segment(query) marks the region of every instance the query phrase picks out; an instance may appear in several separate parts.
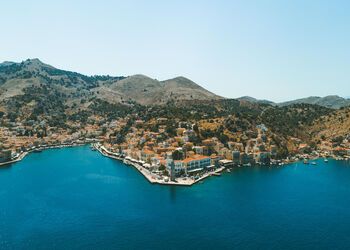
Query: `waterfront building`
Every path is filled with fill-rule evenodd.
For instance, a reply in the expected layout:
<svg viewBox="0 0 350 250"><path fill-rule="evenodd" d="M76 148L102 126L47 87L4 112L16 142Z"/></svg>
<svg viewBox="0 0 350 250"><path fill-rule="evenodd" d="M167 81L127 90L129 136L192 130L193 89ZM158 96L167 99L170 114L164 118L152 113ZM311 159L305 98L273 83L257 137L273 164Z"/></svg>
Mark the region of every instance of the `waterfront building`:
<svg viewBox="0 0 350 250"><path fill-rule="evenodd" d="M213 155L209 158L211 158L211 166L215 166L213 167L218 168L220 165L219 161L223 159L221 156Z"/></svg>
<svg viewBox="0 0 350 250"><path fill-rule="evenodd" d="M219 161L220 166L227 167L232 167L233 165L233 161L225 159L223 159Z"/></svg>
<svg viewBox="0 0 350 250"><path fill-rule="evenodd" d="M255 164L255 162L254 155L250 153L241 153L241 163L244 165L251 164L251 165Z"/></svg>
<svg viewBox="0 0 350 250"><path fill-rule="evenodd" d="M184 160L183 161L186 167L186 170L187 172L195 170L203 170L203 169L208 167L211 165L211 161L210 157L205 156L201 155L195 155L195 156L188 158L187 158Z"/></svg>
<svg viewBox="0 0 350 250"><path fill-rule="evenodd" d="M0 162L5 162L11 160L12 152L10 149L3 149L5 150L1 150L0 153Z"/></svg>
<svg viewBox="0 0 350 250"><path fill-rule="evenodd" d="M338 147L334 149L333 148L333 153L334 155L343 157L349 155L350 155L350 149L346 148Z"/></svg>
<svg viewBox="0 0 350 250"><path fill-rule="evenodd" d="M172 160L172 156L169 152L169 154L167 154L166 165L166 167L170 176L170 180L173 181L175 181L176 173L175 168L175 164L173 158Z"/></svg>
<svg viewBox="0 0 350 250"><path fill-rule="evenodd" d="M258 156L256 160L258 162L262 164L263 165L269 165L270 163L271 156L270 158L270 152L268 152L264 151L266 152L261 152L257 154Z"/></svg>
<svg viewBox="0 0 350 250"><path fill-rule="evenodd" d="M192 156L187 158L183 160L177 160L173 161L173 159L169 160L170 158L168 155L167 160L167 169L169 173L174 173L175 176L178 176L182 174L190 174L202 171L207 168L210 167L212 162L210 157L205 156L201 155L194 155ZM173 171L172 169L173 166Z"/></svg>
<svg viewBox="0 0 350 250"><path fill-rule="evenodd" d="M182 173L186 173L186 170L184 162L181 160L175 160L174 163L175 167L175 171L176 175L181 175Z"/></svg>
<svg viewBox="0 0 350 250"><path fill-rule="evenodd" d="M237 165L241 163L241 155L240 151L233 151L232 154L232 160L234 165Z"/></svg>
<svg viewBox="0 0 350 250"><path fill-rule="evenodd" d="M203 154L204 152L203 148L205 147L202 146L194 146L193 149L196 153L197 154Z"/></svg>
<svg viewBox="0 0 350 250"><path fill-rule="evenodd" d="M155 152L150 150L145 149L141 151L141 160L146 162L150 162L152 157L156 156L155 155Z"/></svg>

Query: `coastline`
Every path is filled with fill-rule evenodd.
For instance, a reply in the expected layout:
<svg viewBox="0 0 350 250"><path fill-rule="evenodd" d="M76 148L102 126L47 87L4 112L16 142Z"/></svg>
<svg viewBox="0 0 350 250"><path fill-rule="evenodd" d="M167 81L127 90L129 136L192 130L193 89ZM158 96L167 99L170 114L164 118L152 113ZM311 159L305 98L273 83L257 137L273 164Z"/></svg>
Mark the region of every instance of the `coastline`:
<svg viewBox="0 0 350 250"><path fill-rule="evenodd" d="M221 167L217 169L214 171L203 174L200 178L196 179L188 178L190 177L182 178L177 178L176 181L167 180L162 178L162 177L151 172L145 168L135 160L133 159L127 159L116 156L115 154L107 150L104 146L100 146L100 147L94 144L93 143L93 147L100 153L104 156L110 158L120 161L129 166L133 167L142 174L147 181L152 184L168 185L179 186L191 186L202 181L207 178L211 176L219 176L222 171L226 169L225 167Z"/></svg>
<svg viewBox="0 0 350 250"><path fill-rule="evenodd" d="M85 142L83 143L64 144L63 144L52 146L43 146L36 148L31 149L27 151L20 153L19 156L14 159L12 159L9 161L4 162L0 163L0 167L2 167L18 162L22 160L29 154L35 152L41 152L42 150L53 149L59 149L69 147L74 147L83 146L89 144L91 144L91 142Z"/></svg>
<svg viewBox="0 0 350 250"><path fill-rule="evenodd" d="M164 185L183 186L191 186L197 183L201 183L205 179L211 176L220 176L221 174L227 167L223 166L216 169L216 170L205 173L197 179L189 177L182 177L178 178L177 177L175 181L171 181L168 177L161 176L151 172L141 165L143 164L134 159L127 157L126 158L118 156L114 153L107 150L104 146L98 145L98 141L90 142L77 143L69 144L63 144L51 146L42 146L35 148L31 148L30 150L20 153L16 158L9 161L0 163L0 168L20 161L24 159L29 153L38 152L49 149L57 149L69 147L73 147L84 146L90 144L92 148L96 149L102 156L117 160L125 164L125 165L134 167L149 183L154 184ZM336 157L331 155L327 157L323 156L313 157L308 158L308 163L303 164L310 165L317 165L310 162L320 159L348 160L349 158L344 158ZM287 162L283 162L283 165L275 165L278 167L287 165L299 161L289 161ZM300 160L301 164L303 162Z"/></svg>
<svg viewBox="0 0 350 250"><path fill-rule="evenodd" d="M0 167L1 167L15 163L20 161L24 159L29 153L30 152L24 152L20 154L17 158L10 161L0 163Z"/></svg>

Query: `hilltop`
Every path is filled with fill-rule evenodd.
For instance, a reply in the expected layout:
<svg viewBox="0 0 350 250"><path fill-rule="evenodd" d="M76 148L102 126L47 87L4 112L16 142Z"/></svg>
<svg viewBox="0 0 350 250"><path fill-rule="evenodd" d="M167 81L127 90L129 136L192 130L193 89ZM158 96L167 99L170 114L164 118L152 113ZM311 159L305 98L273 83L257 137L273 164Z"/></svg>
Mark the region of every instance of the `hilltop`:
<svg viewBox="0 0 350 250"><path fill-rule="evenodd" d="M65 103L74 102L77 104L80 102L85 102L90 98L94 98L113 103L133 102L145 105L156 104L164 104L170 101L217 99L222 99L222 98L206 90L192 81L184 77L178 77L163 81L159 81L143 75L136 75L127 77L121 76L114 77L108 76L88 76L74 72L61 70L42 62L38 59L29 59L20 63L6 62L0 64L0 100L7 100L14 97L26 94L29 88L41 88L46 87L63 97L61 101Z"/></svg>
<svg viewBox="0 0 350 250"><path fill-rule="evenodd" d="M280 106L288 106L290 105L303 103L308 104L313 104L325 107L334 109L338 109L342 107L350 106L350 99L345 98L335 95L328 95L330 96L321 97L313 96L305 98L295 100L281 103L277 104Z"/></svg>
<svg viewBox="0 0 350 250"><path fill-rule="evenodd" d="M130 101L134 101L140 104L144 105L165 104L170 101L175 101L175 102L187 100L193 100L222 99L222 98L206 90L192 81L184 77L177 77L169 80L161 81L139 74L137 75L130 76L119 81L115 81L107 86L102 84L101 88L105 95L100 95L111 101L107 96L111 94Z"/></svg>
<svg viewBox="0 0 350 250"><path fill-rule="evenodd" d="M289 101L277 103L267 100L262 100L254 98L249 96L245 96L237 98L238 100L246 102L265 104L270 104L270 105L283 107L286 106L291 106L297 104L311 104L320 106L328 108L337 109L344 107L350 106L350 100L349 98L345 98L335 95L331 95L323 97L313 96Z"/></svg>

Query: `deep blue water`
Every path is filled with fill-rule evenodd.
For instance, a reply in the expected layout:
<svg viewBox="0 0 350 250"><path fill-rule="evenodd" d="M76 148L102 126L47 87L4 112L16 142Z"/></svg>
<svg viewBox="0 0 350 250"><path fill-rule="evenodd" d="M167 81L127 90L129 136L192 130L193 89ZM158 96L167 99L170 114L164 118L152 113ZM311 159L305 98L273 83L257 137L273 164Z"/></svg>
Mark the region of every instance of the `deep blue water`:
<svg viewBox="0 0 350 250"><path fill-rule="evenodd" d="M328 165L319 160L317 166L305 165L298 163L281 168L245 168L237 169L220 177L212 177L201 184L190 187L174 187L151 185L134 169L92 151L87 147L77 147L30 154L22 161L5 168L0 168L0 249L213 249L350 249L350 165L344 162L329 161Z"/></svg>

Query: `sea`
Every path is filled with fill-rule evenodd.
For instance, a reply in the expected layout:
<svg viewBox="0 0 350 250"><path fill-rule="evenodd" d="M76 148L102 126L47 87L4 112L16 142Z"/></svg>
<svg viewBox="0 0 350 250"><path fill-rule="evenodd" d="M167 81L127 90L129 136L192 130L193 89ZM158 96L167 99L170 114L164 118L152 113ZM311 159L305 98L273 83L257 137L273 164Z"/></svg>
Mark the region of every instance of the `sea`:
<svg viewBox="0 0 350 250"><path fill-rule="evenodd" d="M305 165L300 162L281 167L247 167L237 168L218 177L210 177L202 183L189 187L163 186L149 183L137 170L118 161L105 157L86 146L79 147L47 150L40 153L31 153L20 162L0 168L0 249L350 249L350 166L349 162L330 160L327 164L321 159L316 161L318 165Z"/></svg>

